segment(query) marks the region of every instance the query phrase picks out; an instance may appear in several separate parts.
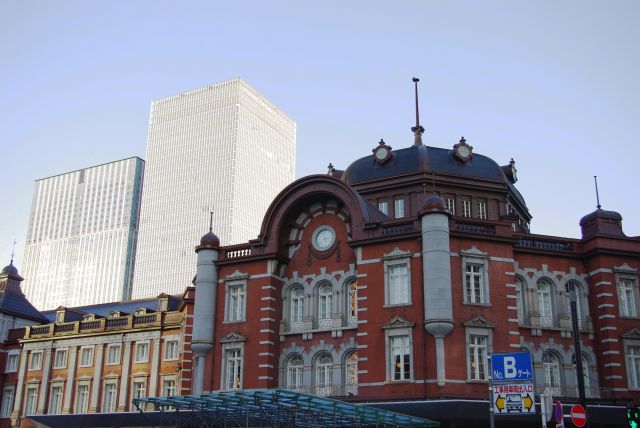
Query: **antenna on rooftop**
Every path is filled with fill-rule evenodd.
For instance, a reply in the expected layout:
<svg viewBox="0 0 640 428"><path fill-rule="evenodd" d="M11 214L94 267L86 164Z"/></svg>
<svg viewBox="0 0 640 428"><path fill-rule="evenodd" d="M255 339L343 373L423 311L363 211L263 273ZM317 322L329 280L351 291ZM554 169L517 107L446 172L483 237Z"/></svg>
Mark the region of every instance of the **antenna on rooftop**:
<svg viewBox="0 0 640 428"><path fill-rule="evenodd" d="M213 217L213 211L211 211L210 214L210 225L209 232L212 233L212 229Z"/></svg>
<svg viewBox="0 0 640 428"><path fill-rule="evenodd" d="M600 204L598 188L597 181L597 176L594 176L595 189L596 193L597 203L597 209L601 209L601 204Z"/></svg>
<svg viewBox="0 0 640 428"><path fill-rule="evenodd" d="M426 130L419 124L419 115L418 92L418 85L419 79L413 76L412 81L414 82L415 90L415 103L416 121L416 125L410 129L414 132L415 139L413 145L422 145L422 133Z"/></svg>

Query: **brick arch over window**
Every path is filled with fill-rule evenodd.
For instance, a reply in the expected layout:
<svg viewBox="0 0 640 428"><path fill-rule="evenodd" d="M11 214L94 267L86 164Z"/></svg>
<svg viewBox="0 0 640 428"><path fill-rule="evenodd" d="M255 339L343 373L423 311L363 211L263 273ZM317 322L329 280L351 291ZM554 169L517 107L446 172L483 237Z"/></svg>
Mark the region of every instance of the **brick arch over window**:
<svg viewBox="0 0 640 428"><path fill-rule="evenodd" d="M290 229L289 225L307 207L318 202L322 203L328 199L334 199L338 201L338 211L344 212L345 222L353 240L363 239L367 237L364 231L365 224L379 222L387 217L370 204L350 187L340 180L327 175L312 175L298 180L286 187L274 200L266 212L258 239L251 242L254 249L260 253L280 253L286 257L286 245Z"/></svg>

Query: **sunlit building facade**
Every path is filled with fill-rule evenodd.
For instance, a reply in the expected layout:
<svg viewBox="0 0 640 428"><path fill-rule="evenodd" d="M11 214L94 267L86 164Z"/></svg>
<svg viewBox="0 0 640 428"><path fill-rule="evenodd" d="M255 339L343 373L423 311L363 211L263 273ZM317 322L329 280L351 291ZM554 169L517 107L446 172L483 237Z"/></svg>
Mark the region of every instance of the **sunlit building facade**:
<svg viewBox="0 0 640 428"><path fill-rule="evenodd" d="M193 246L210 220L209 212L213 212L212 224L225 245L247 241L258 234L264 213L276 194L295 178L295 122L241 79L233 79L152 102L147 149L147 159L134 284L133 297L137 298L154 296L162 292L180 293L192 282L195 257Z"/></svg>
<svg viewBox="0 0 640 428"><path fill-rule="evenodd" d="M131 298L131 284L137 236L140 201L144 168L144 161L137 157L133 157L38 180L35 184L24 258L25 292L32 304L41 310L52 309L61 306L76 306Z"/></svg>

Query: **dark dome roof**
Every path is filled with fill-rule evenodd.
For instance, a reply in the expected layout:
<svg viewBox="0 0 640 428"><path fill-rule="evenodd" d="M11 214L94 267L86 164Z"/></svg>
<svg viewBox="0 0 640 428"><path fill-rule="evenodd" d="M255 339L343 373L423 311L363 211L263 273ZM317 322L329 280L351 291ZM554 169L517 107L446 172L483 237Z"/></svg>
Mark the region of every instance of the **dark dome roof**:
<svg viewBox="0 0 640 428"><path fill-rule="evenodd" d="M214 233L210 231L202 237L200 243L200 247L219 248L220 244L220 240L219 239Z"/></svg>
<svg viewBox="0 0 640 428"><path fill-rule="evenodd" d="M599 208L598 209L589 214L585 215L580 221L581 226L592 221L596 219L605 219L610 220L621 221L622 217L619 213L612 211L603 210Z"/></svg>
<svg viewBox="0 0 640 428"><path fill-rule="evenodd" d="M449 174L484 179L506 183L508 181L499 165L491 159L485 156L476 154L466 163L461 162L454 158L451 150L420 145L414 145L408 148L394 150L391 159L382 165L378 164L372 155L361 158L352 163L344 172L343 180L349 184L353 184L398 176L423 172Z"/></svg>
<svg viewBox="0 0 640 428"><path fill-rule="evenodd" d="M439 196L435 194L433 194L426 197L421 208L418 213L419 218L420 216L430 213L442 213L450 215L451 214L448 210L444 199Z"/></svg>
<svg viewBox="0 0 640 428"><path fill-rule="evenodd" d="M11 276L15 277L20 275L19 274L18 270L11 262L10 264L6 266L2 269L1 276Z"/></svg>

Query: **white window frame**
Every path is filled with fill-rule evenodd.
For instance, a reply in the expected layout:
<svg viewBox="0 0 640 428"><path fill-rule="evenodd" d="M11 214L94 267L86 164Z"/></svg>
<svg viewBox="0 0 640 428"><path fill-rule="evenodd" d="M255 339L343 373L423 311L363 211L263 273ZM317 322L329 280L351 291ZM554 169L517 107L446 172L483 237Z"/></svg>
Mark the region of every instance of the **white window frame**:
<svg viewBox="0 0 640 428"><path fill-rule="evenodd" d="M385 302L384 307L390 307L412 305L411 268L411 260L412 252L406 252L396 248L391 252L383 256L384 264L384 280ZM396 293L392 289L392 270L395 268L399 268L403 266L406 268L405 280L403 284L400 284L400 295L406 295L406 301L392 301L392 293Z"/></svg>
<svg viewBox="0 0 640 428"><path fill-rule="evenodd" d="M118 385L117 380L105 380L103 387L103 391L102 400L101 413L112 413L116 412L117 408ZM113 397L112 401L108 400L109 397L108 392L113 392L112 397ZM113 389L110 388L113 387Z"/></svg>
<svg viewBox="0 0 640 428"><path fill-rule="evenodd" d="M226 297L225 302L225 322L229 323L240 322L246 322L246 316L247 285L246 281L230 281L225 283L225 293Z"/></svg>
<svg viewBox="0 0 640 428"><path fill-rule="evenodd" d="M131 396L132 400L138 398L147 398L147 381L145 377L134 377L131 382Z"/></svg>
<svg viewBox="0 0 640 428"><path fill-rule="evenodd" d="M31 351L30 355L29 356L29 371L34 371L41 370L42 368L43 352L42 350L39 350L35 351ZM34 356L36 356L37 354L38 358L34 360Z"/></svg>
<svg viewBox="0 0 640 428"><path fill-rule="evenodd" d="M17 372L19 367L19 358L20 354L19 351L11 351L7 353L7 361L5 369L5 373L10 373Z"/></svg>
<svg viewBox="0 0 640 428"><path fill-rule="evenodd" d="M344 375L345 395L358 395L358 355L357 350L352 350L354 351L348 352L344 360Z"/></svg>
<svg viewBox="0 0 640 428"><path fill-rule="evenodd" d="M12 385L3 387L2 398L2 406L0 409L0 418L9 418L13 410L14 403L15 399L15 385Z"/></svg>
<svg viewBox="0 0 640 428"><path fill-rule="evenodd" d="M173 396L178 395L178 381L176 376L164 376L162 379L162 396ZM172 394L169 393L172 392Z"/></svg>
<svg viewBox="0 0 640 428"><path fill-rule="evenodd" d="M295 391L299 391L303 389L304 383L304 361L301 355L296 353L288 357L288 358L285 364L285 382L286 388ZM294 365L293 363L297 363Z"/></svg>
<svg viewBox="0 0 640 428"><path fill-rule="evenodd" d="M525 324L526 310L526 285L523 279L516 277L515 284L516 307L518 323L521 325Z"/></svg>
<svg viewBox="0 0 640 428"><path fill-rule="evenodd" d="M165 341L164 351L163 358L164 361L174 361L179 359L180 349L179 342L179 338L166 338ZM173 348L173 352L170 352L172 349Z"/></svg>
<svg viewBox="0 0 640 428"><path fill-rule="evenodd" d="M492 333L491 329L476 327L468 327L466 330L466 354L467 380L470 382L486 382L488 379L488 358L492 349ZM485 344L478 343L477 339L485 339Z"/></svg>
<svg viewBox="0 0 640 428"><path fill-rule="evenodd" d="M326 352L321 352L314 360L313 366L314 372L314 393L319 396L328 396L332 395L333 383L333 374L334 362L330 353Z"/></svg>
<svg viewBox="0 0 640 428"><path fill-rule="evenodd" d="M462 270L463 300L464 304L477 305L490 305L489 280L489 258L488 254L481 251L474 247L469 250L464 250L459 253L462 258ZM478 298L473 292L470 296L468 289L468 277L473 278L475 287L479 294ZM479 269L479 272L473 272L475 268ZM471 272L467 271L471 268Z"/></svg>
<svg viewBox="0 0 640 428"><path fill-rule="evenodd" d="M56 348L54 354L54 358L53 369L63 369L67 367L68 353L68 348Z"/></svg>
<svg viewBox="0 0 640 428"><path fill-rule="evenodd" d="M79 414L83 414L88 413L89 406L90 392L90 381L78 381L76 388L76 395L74 407L74 413ZM82 392L81 387L86 389L86 391Z"/></svg>
<svg viewBox="0 0 640 428"><path fill-rule="evenodd" d="M317 314L318 328L330 328L332 324L333 301L334 295L332 284L328 282L322 282L317 285Z"/></svg>
<svg viewBox="0 0 640 428"><path fill-rule="evenodd" d="M414 359L413 344L412 327L389 327L385 329L385 341L386 373L386 378L387 382L391 383L414 382ZM395 362L394 353L395 349L392 349L392 343L394 338L404 337L405 335L408 339L409 359L410 372L408 378L404 378L404 371L401 371L402 374L401 379L395 379Z"/></svg>
<svg viewBox="0 0 640 428"><path fill-rule="evenodd" d="M389 204L388 200L379 200L377 205L378 205L379 212L380 211L384 214L388 216L389 214Z"/></svg>
<svg viewBox="0 0 640 428"><path fill-rule="evenodd" d="M623 337L623 341L625 357L625 361L627 376L627 383L629 390L637 391L640 390L640 332L637 331L631 338Z"/></svg>
<svg viewBox="0 0 640 428"><path fill-rule="evenodd" d="M244 341L231 341L222 344L221 384L221 390L230 390L243 389L244 363ZM233 381L231 381L231 374L233 374Z"/></svg>
<svg viewBox="0 0 640 428"><path fill-rule="evenodd" d="M120 343L113 343L107 345L106 354L106 365L116 365L120 364L122 349L122 347ZM117 351L113 351L116 358L115 360L111 360L110 358L111 354L111 349L113 348L117 348Z"/></svg>
<svg viewBox="0 0 640 428"><path fill-rule="evenodd" d="M543 378L544 386L552 389L554 396L561 395L563 383L561 376L561 371L562 362L561 358L557 353L550 351L545 351L542 356ZM547 355L555 361L545 361Z"/></svg>
<svg viewBox="0 0 640 428"><path fill-rule="evenodd" d="M304 326L305 306L305 290L303 284L294 284L288 289L289 305L289 326L291 331L295 331L302 330ZM296 293L300 291L299 295Z"/></svg>
<svg viewBox="0 0 640 428"><path fill-rule="evenodd" d="M149 362L150 350L150 340L143 340L141 341L135 341L134 363L144 363Z"/></svg>
<svg viewBox="0 0 640 428"><path fill-rule="evenodd" d="M461 213L463 217L467 218L471 218L472 214L471 205L471 200L469 199L462 199L462 213Z"/></svg>
<svg viewBox="0 0 640 428"><path fill-rule="evenodd" d="M345 294L346 298L345 306L346 310L347 322L348 325L356 325L358 317L358 281L355 279L346 282L346 290Z"/></svg>
<svg viewBox="0 0 640 428"><path fill-rule="evenodd" d="M539 319L541 327L553 327L555 324L555 319L554 296L555 286L553 282L546 278L542 278L536 282L536 296L538 305ZM548 290L541 289L540 285L548 286Z"/></svg>
<svg viewBox="0 0 640 428"><path fill-rule="evenodd" d="M488 218L487 215L487 201L485 200L477 200L477 204L476 202L478 217L480 219L485 220Z"/></svg>
<svg viewBox="0 0 640 428"><path fill-rule="evenodd" d="M446 204L447 208L453 216L454 214L455 216L455 198L450 196L445 199Z"/></svg>
<svg viewBox="0 0 640 428"><path fill-rule="evenodd" d="M634 318L638 318L640 314L639 308L638 277L632 275L618 274L616 280L616 290L618 295L619 309L619 314L621 317Z"/></svg>
<svg viewBox="0 0 640 428"><path fill-rule="evenodd" d="M402 197L394 199L394 217L397 219L406 217L405 212L405 198Z"/></svg>
<svg viewBox="0 0 640 428"><path fill-rule="evenodd" d="M39 387L41 386L38 384L28 384L25 393L25 400L24 404L23 413L26 416L34 415L36 414L38 399Z"/></svg>
<svg viewBox="0 0 640 428"><path fill-rule="evenodd" d="M79 367L89 367L93 366L94 351L94 347L92 346L84 346L80 348L80 356ZM85 355L89 355L86 358ZM87 360L89 361L84 361Z"/></svg>
<svg viewBox="0 0 640 428"><path fill-rule="evenodd" d="M64 387L62 383L53 383L50 388L49 397L49 404L47 413L51 415L54 414L62 414L62 407L64 392Z"/></svg>

